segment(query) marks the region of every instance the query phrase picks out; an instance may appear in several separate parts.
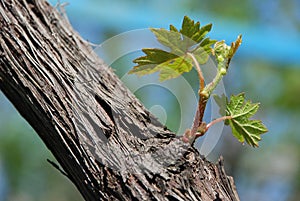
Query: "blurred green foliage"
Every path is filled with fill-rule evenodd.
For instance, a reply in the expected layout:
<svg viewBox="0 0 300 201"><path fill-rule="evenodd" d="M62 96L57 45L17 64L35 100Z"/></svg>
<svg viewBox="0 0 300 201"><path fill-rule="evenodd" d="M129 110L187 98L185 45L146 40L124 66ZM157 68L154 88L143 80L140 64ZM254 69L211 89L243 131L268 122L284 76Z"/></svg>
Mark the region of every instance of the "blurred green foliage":
<svg viewBox="0 0 300 201"><path fill-rule="evenodd" d="M190 9L195 12L199 12L199 10L204 11L204 12L209 11L211 14L221 16L225 18L231 18L235 20L255 20L256 16L255 8L253 5L253 1L228 0L226 1L216 0L204 1L188 0L183 2L183 4Z"/></svg>

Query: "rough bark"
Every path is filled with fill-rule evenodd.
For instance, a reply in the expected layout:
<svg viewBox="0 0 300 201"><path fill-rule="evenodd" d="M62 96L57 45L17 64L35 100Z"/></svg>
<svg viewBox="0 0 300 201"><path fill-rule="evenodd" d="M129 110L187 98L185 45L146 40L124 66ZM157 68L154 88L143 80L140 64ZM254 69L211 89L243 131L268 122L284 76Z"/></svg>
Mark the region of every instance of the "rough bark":
<svg viewBox="0 0 300 201"><path fill-rule="evenodd" d="M112 71L92 50L88 43L81 38L72 28L66 19L58 11L43 0L1 0L0 9L0 89L35 130L53 154L69 179L73 182L81 193L85 200L217 200L239 200L232 178L225 174L222 159L216 164L209 162L200 156L196 149L183 142L154 118L121 82Z"/></svg>

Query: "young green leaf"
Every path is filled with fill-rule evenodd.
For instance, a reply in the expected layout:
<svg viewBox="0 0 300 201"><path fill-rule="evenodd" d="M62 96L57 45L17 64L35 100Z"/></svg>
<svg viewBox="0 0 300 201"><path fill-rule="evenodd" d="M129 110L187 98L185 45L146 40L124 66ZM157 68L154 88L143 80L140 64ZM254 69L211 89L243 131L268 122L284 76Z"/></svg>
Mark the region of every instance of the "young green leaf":
<svg viewBox="0 0 300 201"><path fill-rule="evenodd" d="M129 73L130 74L144 75L149 74L156 72L160 72L160 81L162 81L173 78L177 77L183 73L191 71L193 64L192 59L188 57L188 53L192 53L195 54L195 57L199 64L206 63L209 57L211 51L211 47L216 41L205 37L210 30L212 26L211 24L201 27L199 22L195 22L188 17L185 15L180 32L172 25L170 25L170 30L162 29L150 29L154 34L159 42L163 45L167 47L169 51L153 48L143 49L142 51L147 55L137 58L133 62L137 64Z"/></svg>
<svg viewBox="0 0 300 201"><path fill-rule="evenodd" d="M233 135L241 142L247 141L246 142L250 145L256 147L258 146L258 141L262 140L260 135L266 132L267 132L267 128L263 125L261 121L257 120L250 120L249 118L253 116L257 111L259 107L259 103L251 103L251 101L245 101L244 93L242 93L235 96L234 95L230 97L230 99L229 103L227 103L226 111L228 116L231 116L232 118L227 120L228 124L231 126Z"/></svg>
<svg viewBox="0 0 300 201"><path fill-rule="evenodd" d="M158 49L143 49L143 51L147 56L140 57L134 60L134 62L139 64L140 65L134 67L131 71L129 71L130 74L134 73L141 76L143 75L150 74L156 72L160 72L159 78L160 82L168 79L179 77L178 76L185 72L189 72L192 68L192 62L190 58L180 57L171 53Z"/></svg>
<svg viewBox="0 0 300 201"><path fill-rule="evenodd" d="M213 55L215 56L218 64L218 69L220 69L220 71L223 67L225 75L226 73L228 68L231 60L242 42L242 37L243 36L239 35L236 41L231 43L231 46L228 46L225 42L224 40L216 42L213 49L212 50Z"/></svg>
<svg viewBox="0 0 300 201"><path fill-rule="evenodd" d="M186 37L186 38L191 39L197 43L201 42L205 37L208 32L210 32L211 28L212 28L212 24L208 24L202 27L200 27L200 22L196 22L196 24L193 19L192 21L189 17L185 16L183 20L182 27L180 31L180 33Z"/></svg>

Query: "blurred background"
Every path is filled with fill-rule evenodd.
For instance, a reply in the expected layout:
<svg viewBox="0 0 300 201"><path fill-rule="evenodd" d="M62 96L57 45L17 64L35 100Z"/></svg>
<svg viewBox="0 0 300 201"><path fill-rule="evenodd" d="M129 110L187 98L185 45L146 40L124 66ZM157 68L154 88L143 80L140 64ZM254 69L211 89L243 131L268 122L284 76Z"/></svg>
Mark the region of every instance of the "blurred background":
<svg viewBox="0 0 300 201"><path fill-rule="evenodd" d="M62 11L65 10L70 21L76 31L84 38L94 44L100 44L112 37L127 31L152 27L159 28L168 28L169 24L180 27L184 14L189 16L202 24L213 23L213 29L209 37L220 40L224 39L229 43L235 40L238 34L243 34L243 43L233 60L228 74L224 79L227 95L236 94L244 90L248 99L261 103L261 108L255 118L262 119L270 131L263 135L259 148L253 148L246 145L241 145L232 135L230 129L225 128L217 144L207 157L211 161L216 162L220 155L224 156L226 172L234 177L241 201L255 200L264 201L294 201L299 200L300 194L300 94L300 0L267 0L263 1L255 0L230 0L224 1L212 0L208 1L200 0L154 0L150 1L138 0L97 0L69 0L66 6L62 0L63 7L59 6L57 0L51 0L50 3ZM81 196L70 182L47 162L47 158L54 160L52 156L33 130L0 92L0 201L51 201L82 200ZM178 124L190 125L194 114L181 114L179 109L180 103L172 92L162 87L147 85L134 91L135 94L151 112L155 114L167 127L175 132L179 130ZM132 60L141 54L141 52L132 52L110 63L117 75L121 78L133 67ZM183 75L193 90L197 92L198 82L196 72ZM131 41L124 41L110 50L113 53L123 46L130 45ZM132 82L124 83L129 86L139 84ZM201 146L202 139L198 139L196 146ZM186 94L178 85L178 91ZM191 110L196 107L191 104ZM106 51L108 57L110 52Z"/></svg>

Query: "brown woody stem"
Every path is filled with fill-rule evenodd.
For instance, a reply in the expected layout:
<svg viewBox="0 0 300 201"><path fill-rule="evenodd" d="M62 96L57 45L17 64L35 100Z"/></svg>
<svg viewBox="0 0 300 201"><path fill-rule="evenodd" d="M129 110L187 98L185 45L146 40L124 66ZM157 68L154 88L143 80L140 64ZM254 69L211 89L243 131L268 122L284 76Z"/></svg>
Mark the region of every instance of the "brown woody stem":
<svg viewBox="0 0 300 201"><path fill-rule="evenodd" d="M191 131L190 130L189 136L195 139L198 129L202 123L203 118L206 105L208 97L203 95L201 92L204 90L205 86L205 82L203 74L199 64L197 60L193 54L191 53L187 53L187 54L192 60L196 69L199 79L199 89L198 93L200 98L198 102L198 105L196 113L194 119ZM189 140L192 141L194 140Z"/></svg>

